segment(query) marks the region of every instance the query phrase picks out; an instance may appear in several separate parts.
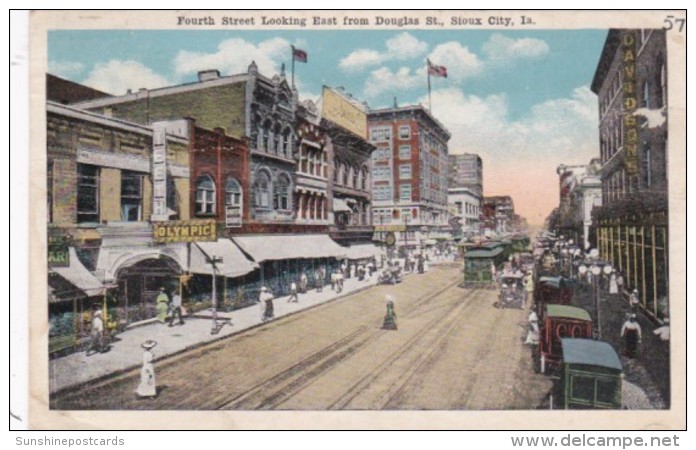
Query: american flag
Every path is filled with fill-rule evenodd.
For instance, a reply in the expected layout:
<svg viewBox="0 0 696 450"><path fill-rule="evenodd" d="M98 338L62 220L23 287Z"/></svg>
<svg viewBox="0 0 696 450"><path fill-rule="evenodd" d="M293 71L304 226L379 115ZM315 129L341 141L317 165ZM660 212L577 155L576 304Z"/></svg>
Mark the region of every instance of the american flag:
<svg viewBox="0 0 696 450"><path fill-rule="evenodd" d="M441 66L435 65L430 62L430 60L427 61L428 65L428 74L435 77L442 77L447 78L447 69L445 66Z"/></svg>
<svg viewBox="0 0 696 450"><path fill-rule="evenodd" d="M299 49L298 49L293 46L292 49L292 54L293 60L304 63L307 63L307 59L308 59L306 51Z"/></svg>

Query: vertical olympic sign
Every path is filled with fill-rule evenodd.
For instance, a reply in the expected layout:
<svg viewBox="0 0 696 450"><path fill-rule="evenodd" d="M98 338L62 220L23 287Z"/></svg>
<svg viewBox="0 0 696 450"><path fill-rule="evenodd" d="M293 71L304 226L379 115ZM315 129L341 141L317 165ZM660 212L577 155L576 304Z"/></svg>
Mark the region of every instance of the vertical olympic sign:
<svg viewBox="0 0 696 450"><path fill-rule="evenodd" d="M636 120L634 113L637 108L636 77L636 38L633 31L627 31L622 34L621 41L623 69L623 139L625 155L624 162L625 168L628 175L634 176L638 174L638 132Z"/></svg>
<svg viewBox="0 0 696 450"><path fill-rule="evenodd" d="M169 219L167 211L167 168L166 164L167 154L166 124L162 122L157 122L153 124L153 142L152 165L153 194L152 199L153 203L151 221L165 221Z"/></svg>

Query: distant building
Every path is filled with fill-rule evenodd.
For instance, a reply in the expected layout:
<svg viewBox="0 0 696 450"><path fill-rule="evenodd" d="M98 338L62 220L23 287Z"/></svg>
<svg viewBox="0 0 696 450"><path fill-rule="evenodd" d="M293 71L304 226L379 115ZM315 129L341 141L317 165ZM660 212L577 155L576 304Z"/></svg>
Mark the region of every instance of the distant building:
<svg viewBox="0 0 696 450"><path fill-rule="evenodd" d="M457 188L449 188L448 193L448 201L450 217L458 219L461 229L461 234L465 236L471 236L480 234L481 224L480 218L482 213L481 207L482 199L479 195L468 188L461 187Z"/></svg>
<svg viewBox="0 0 696 450"><path fill-rule="evenodd" d="M562 165L557 168L560 184L560 197L557 222L554 227L560 235L564 235L568 239L572 239L579 246L587 250L596 242L592 227L592 212L594 208L602 205L601 188L601 181L598 172L600 164L598 160L592 160L589 165L576 165L570 166Z"/></svg>
<svg viewBox="0 0 696 450"><path fill-rule="evenodd" d="M475 154L464 153L464 154L449 155L449 171L448 178L449 188L467 188L480 197L483 197L483 167L482 160L479 155Z"/></svg>
<svg viewBox="0 0 696 450"><path fill-rule="evenodd" d="M612 29L608 33L591 87L598 97L602 198L602 207L595 209L594 224L597 228L598 248L602 258L609 260L616 269L623 272L627 289L638 289L642 306L649 313L659 317L668 314L668 264L669 258L667 152L667 55L665 31L656 29Z"/></svg>
<svg viewBox="0 0 696 450"><path fill-rule="evenodd" d="M411 105L369 111L368 121L370 142L377 147L372 156L373 221L378 232L377 239L383 239L385 226L398 226L397 239L400 246L416 246L423 240L443 236L448 228L447 194L448 142L451 136L448 130L422 105Z"/></svg>
<svg viewBox="0 0 696 450"><path fill-rule="evenodd" d="M509 196L488 196L483 198L483 221L484 233L487 235L497 234L499 235L511 233L518 231L520 219L515 217L514 200Z"/></svg>

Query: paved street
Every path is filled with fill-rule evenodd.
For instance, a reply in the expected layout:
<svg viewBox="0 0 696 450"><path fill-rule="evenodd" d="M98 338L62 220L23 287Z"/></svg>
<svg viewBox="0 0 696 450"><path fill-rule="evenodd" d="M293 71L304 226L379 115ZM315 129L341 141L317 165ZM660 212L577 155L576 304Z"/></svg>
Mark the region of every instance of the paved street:
<svg viewBox="0 0 696 450"><path fill-rule="evenodd" d="M52 409L301 409L532 409L542 404L551 384L548 378L533 373L528 349L521 343L526 330L525 311L494 308L497 292L493 290L467 290L457 287L462 275L455 266L436 267L424 275L412 275L396 286L378 286L174 356L156 363L159 396L153 400L138 400L134 392L139 380L139 370L133 370L99 382L63 392L52 398ZM394 296L399 329L395 331L381 329L387 293Z"/></svg>

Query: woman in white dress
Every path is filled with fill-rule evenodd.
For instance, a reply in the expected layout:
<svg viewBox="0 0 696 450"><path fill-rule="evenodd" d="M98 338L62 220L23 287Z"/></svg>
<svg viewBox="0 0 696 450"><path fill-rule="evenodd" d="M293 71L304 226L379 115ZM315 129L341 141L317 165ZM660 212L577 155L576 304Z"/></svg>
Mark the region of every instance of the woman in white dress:
<svg viewBox="0 0 696 450"><path fill-rule="evenodd" d="M143 365L141 369L141 378L140 383L136 391L137 395L142 398L148 397L152 398L157 396L156 380L153 362L154 356L151 349L157 345L156 341L148 340L141 345L145 350L143 354Z"/></svg>
<svg viewBox="0 0 696 450"><path fill-rule="evenodd" d="M616 275L612 273L609 284L609 294L615 295L619 293L617 279L616 280Z"/></svg>

